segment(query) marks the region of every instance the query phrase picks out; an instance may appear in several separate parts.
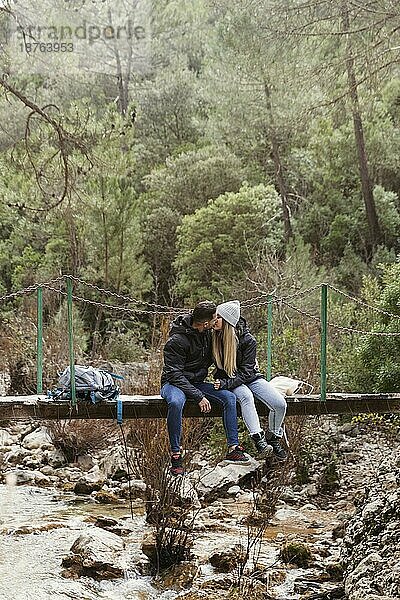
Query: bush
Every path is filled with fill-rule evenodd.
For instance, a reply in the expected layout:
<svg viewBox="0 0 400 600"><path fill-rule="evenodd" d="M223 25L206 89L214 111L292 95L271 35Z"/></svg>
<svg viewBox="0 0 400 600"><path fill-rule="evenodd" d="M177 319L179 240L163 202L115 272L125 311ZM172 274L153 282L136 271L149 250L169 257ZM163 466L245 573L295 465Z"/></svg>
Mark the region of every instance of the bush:
<svg viewBox="0 0 400 600"><path fill-rule="evenodd" d="M119 436L119 432L114 423L102 420L73 420L69 421L48 421L46 425L54 446L62 452L69 463L75 463L78 457L86 454L95 450L104 449L117 442Z"/></svg>
<svg viewBox="0 0 400 600"><path fill-rule="evenodd" d="M291 543L284 544L280 552L280 559L285 563L295 564L299 567L304 568L308 568L312 559L312 555L311 551L307 545L301 543L295 542L289 542Z"/></svg>

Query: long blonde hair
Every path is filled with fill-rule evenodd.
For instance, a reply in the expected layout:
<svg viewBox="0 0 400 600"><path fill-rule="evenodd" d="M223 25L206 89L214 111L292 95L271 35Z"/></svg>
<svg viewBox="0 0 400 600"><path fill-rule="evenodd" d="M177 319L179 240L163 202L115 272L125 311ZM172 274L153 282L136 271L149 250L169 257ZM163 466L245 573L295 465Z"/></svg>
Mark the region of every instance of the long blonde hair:
<svg viewBox="0 0 400 600"><path fill-rule="evenodd" d="M235 328L223 319L222 320L222 329L219 331L213 331L212 340L212 344L213 356L216 364L219 369L223 369L227 373L228 377L232 377L235 375L237 366L236 361L236 357L238 341L236 334Z"/></svg>

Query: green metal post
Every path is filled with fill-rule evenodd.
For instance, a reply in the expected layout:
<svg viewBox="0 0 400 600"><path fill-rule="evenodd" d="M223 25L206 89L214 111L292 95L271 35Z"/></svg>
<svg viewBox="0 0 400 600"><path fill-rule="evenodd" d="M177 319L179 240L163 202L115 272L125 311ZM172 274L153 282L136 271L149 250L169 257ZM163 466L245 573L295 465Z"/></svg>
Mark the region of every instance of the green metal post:
<svg viewBox="0 0 400 600"><path fill-rule="evenodd" d="M327 284L322 284L321 289L321 345L320 368L320 397L321 401L326 401L327 368L327 315L328 293L328 288Z"/></svg>
<svg viewBox="0 0 400 600"><path fill-rule="evenodd" d="M41 286L37 290L37 394L43 394L43 290Z"/></svg>
<svg viewBox="0 0 400 600"><path fill-rule="evenodd" d="M67 281L67 303L68 325L69 352L70 366L71 395L71 401L73 406L77 405L76 404L76 397L75 374L75 364L74 351L73 328L73 309L72 296L73 292L72 285L72 280L68 276Z"/></svg>
<svg viewBox="0 0 400 600"><path fill-rule="evenodd" d="M269 294L267 304L267 380L270 381L272 376L272 296L273 295Z"/></svg>

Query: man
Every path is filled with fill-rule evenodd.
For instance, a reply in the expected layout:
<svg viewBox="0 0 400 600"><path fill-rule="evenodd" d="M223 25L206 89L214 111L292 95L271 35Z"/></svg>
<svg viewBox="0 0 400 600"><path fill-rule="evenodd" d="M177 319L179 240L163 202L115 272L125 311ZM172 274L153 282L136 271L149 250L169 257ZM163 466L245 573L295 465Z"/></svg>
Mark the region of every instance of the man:
<svg viewBox="0 0 400 600"><path fill-rule="evenodd" d="M227 438L228 450L224 462L239 464L245 464L250 461L239 445L237 423L236 398L234 394L227 390L215 390L213 384L204 382L212 361L211 336L211 329L216 321L216 305L208 301L203 301L196 305L191 314L180 316L172 322L168 339L164 348L164 363L161 381L161 396L167 401L168 407L167 424L171 450L171 473L176 476L184 473L180 443L181 439L183 406L188 398L197 402L202 413L208 413L211 409L211 403L216 402L223 406L223 422Z"/></svg>

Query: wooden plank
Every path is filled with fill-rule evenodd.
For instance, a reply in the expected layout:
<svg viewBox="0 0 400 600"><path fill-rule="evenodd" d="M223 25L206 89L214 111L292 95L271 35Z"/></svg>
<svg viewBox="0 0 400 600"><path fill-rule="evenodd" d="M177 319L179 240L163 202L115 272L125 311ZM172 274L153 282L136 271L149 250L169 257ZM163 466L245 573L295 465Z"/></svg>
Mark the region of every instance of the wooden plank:
<svg viewBox="0 0 400 600"><path fill-rule="evenodd" d="M49 399L44 396L33 395L28 396L0 397L0 419L15 420L33 419L44 420L77 419L116 419L116 401L95 404L79 402L76 409L71 408L68 402ZM287 414L291 416L296 415L351 414L368 413L391 413L400 412L400 394L328 394L326 402L321 402L319 395L303 396L293 396L287 398L288 406ZM159 396L134 396L122 395L124 420L128 419L149 418L165 418L167 413L165 401ZM202 415L196 403L188 400L185 407L184 416L189 417L199 417L203 416L212 417L221 416L221 409L217 406L213 406L212 411L206 415ZM268 409L264 404L257 402L257 410L261 416L268 415Z"/></svg>

